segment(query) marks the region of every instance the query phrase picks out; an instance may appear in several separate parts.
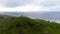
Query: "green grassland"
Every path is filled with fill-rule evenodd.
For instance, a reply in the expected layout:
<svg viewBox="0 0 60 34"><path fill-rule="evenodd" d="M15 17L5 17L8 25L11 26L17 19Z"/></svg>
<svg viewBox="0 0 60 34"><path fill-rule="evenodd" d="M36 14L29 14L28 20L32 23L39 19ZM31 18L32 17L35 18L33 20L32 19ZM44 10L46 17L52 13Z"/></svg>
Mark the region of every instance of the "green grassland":
<svg viewBox="0 0 60 34"><path fill-rule="evenodd" d="M18 17L6 16L8 17L4 16L6 17L0 17L0 34L60 34L60 24L55 22L52 22L40 19L33 19L28 17L22 16Z"/></svg>

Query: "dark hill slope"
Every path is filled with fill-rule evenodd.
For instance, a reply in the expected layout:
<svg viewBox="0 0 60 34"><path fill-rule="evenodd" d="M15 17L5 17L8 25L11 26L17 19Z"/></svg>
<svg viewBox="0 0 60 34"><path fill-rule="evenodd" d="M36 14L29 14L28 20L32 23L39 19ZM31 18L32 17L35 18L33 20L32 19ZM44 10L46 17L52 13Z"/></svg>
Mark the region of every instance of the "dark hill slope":
<svg viewBox="0 0 60 34"><path fill-rule="evenodd" d="M53 22L43 20L39 19L34 19L22 16L18 17L15 17L7 18L5 22L5 20L0 20L0 34L60 34L60 24Z"/></svg>

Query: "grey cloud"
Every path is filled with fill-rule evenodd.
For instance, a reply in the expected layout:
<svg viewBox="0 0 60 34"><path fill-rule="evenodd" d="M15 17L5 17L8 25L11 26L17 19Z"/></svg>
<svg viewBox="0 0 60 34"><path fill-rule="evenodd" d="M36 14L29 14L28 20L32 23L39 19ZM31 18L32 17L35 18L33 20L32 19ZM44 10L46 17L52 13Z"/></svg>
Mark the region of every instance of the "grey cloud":
<svg viewBox="0 0 60 34"><path fill-rule="evenodd" d="M56 3L52 1L45 1L40 4L40 5L48 7L51 6L56 6Z"/></svg>
<svg viewBox="0 0 60 34"><path fill-rule="evenodd" d="M41 0L40 2L36 2L35 4L43 6L48 7L59 5L60 1L58 0Z"/></svg>
<svg viewBox="0 0 60 34"><path fill-rule="evenodd" d="M24 5L30 3L32 3L32 0L1 0L0 3L1 4L2 4L7 7L15 7Z"/></svg>
<svg viewBox="0 0 60 34"><path fill-rule="evenodd" d="M60 10L59 4L58 6L53 7L49 7L49 11L55 11L59 12Z"/></svg>
<svg viewBox="0 0 60 34"><path fill-rule="evenodd" d="M14 7L21 6L27 4L32 3L33 0L0 0L0 4L2 4L7 7ZM51 6L55 6L55 5L60 3L58 0L57 1L49 0L42 0L44 1L37 2L37 4L48 7ZM41 3L40 4L40 2L41 2ZM36 3L35 2L35 4L36 4Z"/></svg>

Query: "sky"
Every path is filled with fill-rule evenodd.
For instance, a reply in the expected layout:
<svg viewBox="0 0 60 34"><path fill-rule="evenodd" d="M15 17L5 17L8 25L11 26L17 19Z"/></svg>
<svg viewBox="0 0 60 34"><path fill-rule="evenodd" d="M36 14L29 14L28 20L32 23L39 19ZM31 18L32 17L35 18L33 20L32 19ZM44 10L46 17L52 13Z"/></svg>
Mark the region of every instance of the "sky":
<svg viewBox="0 0 60 34"><path fill-rule="evenodd" d="M7 11L12 12L16 11L18 12L22 12L35 11L42 11L40 12L45 11L60 11L60 0L0 0L0 12L9 12Z"/></svg>

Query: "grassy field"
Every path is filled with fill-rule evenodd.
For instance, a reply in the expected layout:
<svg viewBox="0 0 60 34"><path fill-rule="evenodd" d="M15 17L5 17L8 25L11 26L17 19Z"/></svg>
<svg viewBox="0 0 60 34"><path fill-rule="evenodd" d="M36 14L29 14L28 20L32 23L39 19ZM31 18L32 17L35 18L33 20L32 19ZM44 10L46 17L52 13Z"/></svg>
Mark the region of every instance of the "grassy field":
<svg viewBox="0 0 60 34"><path fill-rule="evenodd" d="M60 24L55 22L52 22L40 19L34 19L27 17L22 16L18 17L14 17L10 16L8 18L8 15L5 19L5 17L0 17L0 34L60 34Z"/></svg>

